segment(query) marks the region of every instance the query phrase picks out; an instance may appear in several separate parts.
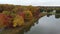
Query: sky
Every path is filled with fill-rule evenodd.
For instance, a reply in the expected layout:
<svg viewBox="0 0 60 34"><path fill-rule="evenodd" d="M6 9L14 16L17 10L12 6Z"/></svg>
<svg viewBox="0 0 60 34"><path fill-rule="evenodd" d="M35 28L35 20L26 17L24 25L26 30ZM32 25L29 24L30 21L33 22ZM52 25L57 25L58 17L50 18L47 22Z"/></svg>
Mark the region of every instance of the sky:
<svg viewBox="0 0 60 34"><path fill-rule="evenodd" d="M0 4L9 4L20 5L28 5L39 6L60 6L60 0L0 0Z"/></svg>

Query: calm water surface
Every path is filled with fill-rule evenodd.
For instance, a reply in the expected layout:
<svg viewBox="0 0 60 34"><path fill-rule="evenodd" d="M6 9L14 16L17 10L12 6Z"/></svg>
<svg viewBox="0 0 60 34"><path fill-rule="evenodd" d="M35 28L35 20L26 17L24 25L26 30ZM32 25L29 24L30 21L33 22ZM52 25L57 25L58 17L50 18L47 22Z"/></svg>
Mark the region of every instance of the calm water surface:
<svg viewBox="0 0 60 34"><path fill-rule="evenodd" d="M51 15L50 17L45 16L39 19L34 25L34 26L31 27L30 31L24 33L27 34L60 34L60 18L55 18L56 16L55 15Z"/></svg>

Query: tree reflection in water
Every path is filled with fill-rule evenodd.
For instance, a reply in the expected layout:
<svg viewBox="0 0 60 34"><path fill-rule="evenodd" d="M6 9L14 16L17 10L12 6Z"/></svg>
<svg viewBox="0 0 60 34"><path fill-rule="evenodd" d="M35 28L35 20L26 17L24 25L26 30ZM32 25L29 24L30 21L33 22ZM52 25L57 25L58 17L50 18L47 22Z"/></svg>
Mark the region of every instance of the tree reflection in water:
<svg viewBox="0 0 60 34"><path fill-rule="evenodd" d="M60 18L60 15L56 14L55 13L55 18ZM49 17L53 14L47 14L47 17Z"/></svg>
<svg viewBox="0 0 60 34"><path fill-rule="evenodd" d="M50 14L48 10L47 14L48 12L47 17L49 17L52 15L55 15L55 18L60 18L60 10L53 10L52 12L50 11L51 12ZM54 13L56 14L51 14ZM55 11L56 11L56 12L55 13Z"/></svg>
<svg viewBox="0 0 60 34"><path fill-rule="evenodd" d="M55 18L60 18L60 15L55 15Z"/></svg>
<svg viewBox="0 0 60 34"><path fill-rule="evenodd" d="M56 10L55 18L60 18L60 10Z"/></svg>

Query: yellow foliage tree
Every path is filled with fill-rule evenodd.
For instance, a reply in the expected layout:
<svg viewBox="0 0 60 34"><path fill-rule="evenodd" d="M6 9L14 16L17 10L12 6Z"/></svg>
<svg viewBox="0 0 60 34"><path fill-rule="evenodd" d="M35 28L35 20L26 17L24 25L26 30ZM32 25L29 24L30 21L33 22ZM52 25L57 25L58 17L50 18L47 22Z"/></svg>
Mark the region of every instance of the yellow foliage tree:
<svg viewBox="0 0 60 34"><path fill-rule="evenodd" d="M19 26L23 26L24 24L24 20L22 16L16 15L16 17L14 19L13 23L13 27Z"/></svg>

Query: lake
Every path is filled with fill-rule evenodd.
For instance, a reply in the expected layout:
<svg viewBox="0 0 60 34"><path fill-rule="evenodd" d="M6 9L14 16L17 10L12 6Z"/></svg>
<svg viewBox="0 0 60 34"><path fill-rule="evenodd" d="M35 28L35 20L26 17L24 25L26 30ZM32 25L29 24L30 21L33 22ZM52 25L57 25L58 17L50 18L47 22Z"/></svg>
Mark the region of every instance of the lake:
<svg viewBox="0 0 60 34"><path fill-rule="evenodd" d="M47 15L43 17L38 20L34 25L34 26L31 27L30 31L24 33L27 34L60 34L60 18L56 18L57 16L56 15L52 15L48 17L47 16L49 15Z"/></svg>

